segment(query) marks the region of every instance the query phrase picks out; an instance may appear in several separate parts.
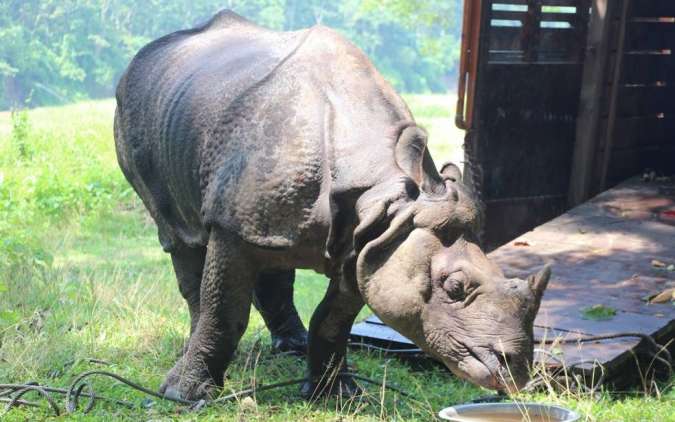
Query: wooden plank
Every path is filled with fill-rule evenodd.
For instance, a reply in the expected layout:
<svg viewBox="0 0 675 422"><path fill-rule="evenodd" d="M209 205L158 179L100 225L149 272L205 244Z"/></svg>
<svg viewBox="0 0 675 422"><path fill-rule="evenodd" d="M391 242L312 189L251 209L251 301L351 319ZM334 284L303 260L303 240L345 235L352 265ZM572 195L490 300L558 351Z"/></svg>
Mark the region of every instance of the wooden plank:
<svg viewBox="0 0 675 422"><path fill-rule="evenodd" d="M671 22L629 22L627 28L625 51L634 51L675 49L675 24Z"/></svg>
<svg viewBox="0 0 675 422"><path fill-rule="evenodd" d="M541 15L541 21L545 21L564 22L570 23L573 28L578 20L578 13L551 13L543 12Z"/></svg>
<svg viewBox="0 0 675 422"><path fill-rule="evenodd" d="M541 309L536 321L537 327L550 327L554 330L595 335L630 330L663 337L661 341L665 342L672 338L675 321L675 309L669 304L659 305L647 304L642 300L643 296L661 291L675 285L675 278L668 277L669 273L651 266L651 260L657 258L665 262L675 262L675 227L654 220L654 214L664 209L675 209L675 187L670 191L666 185L646 184L633 180L607 192L522 236L491 253L490 257L500 265L508 277L524 277L547 264L551 264L553 276L542 302ZM628 350L637 345L637 340L629 339L624 345L612 342L594 347L591 354L600 360L615 363L627 356ZM600 303L618 310L617 316L608 321L589 321L581 318L580 308ZM572 353L567 344L561 348L567 361Z"/></svg>
<svg viewBox="0 0 675 422"><path fill-rule="evenodd" d="M563 194L558 196L544 197L519 198L509 201L489 201L486 205L484 229L486 233L485 244L488 251L500 246L537 225L557 216L565 210L565 198Z"/></svg>
<svg viewBox="0 0 675 422"><path fill-rule="evenodd" d="M573 206L579 204L589 198L593 192L595 154L598 148L598 141L601 125L602 106L601 99L606 91L605 78L607 73L609 55L611 47L611 21L610 17L614 15L616 3L606 0L593 0L590 25L584 63L580 97L578 109L578 117L576 121L576 135L575 139L568 199L568 203Z"/></svg>
<svg viewBox="0 0 675 422"><path fill-rule="evenodd" d="M554 195L563 196L567 193L572 151L574 141L575 125L572 116L558 115L547 116L545 109L540 112L528 110L518 111L502 108L502 119L499 114L495 115L490 126L485 128L486 136L491 140L487 143L492 152L492 156L486 158L484 165L490 170L485 173L484 195L486 201Z"/></svg>
<svg viewBox="0 0 675 422"><path fill-rule="evenodd" d="M625 84L653 84L658 81L664 82L669 85L675 83L675 54L626 54L623 59L623 68L622 82Z"/></svg>
<svg viewBox="0 0 675 422"><path fill-rule="evenodd" d="M545 246L549 250L555 251L557 258L570 260L569 264L579 264L583 253L587 255L584 262L592 270L603 270L602 265L597 262L616 262L620 266L611 270L631 272L631 274L651 274L650 262L652 258L663 257L670 249L661 249L675 238L675 227L653 221L640 221L652 217L659 212L660 206L651 211L644 209L625 211L618 209L608 209L604 212L622 215L623 217L611 220L606 217L590 220L584 224L578 223L566 225L549 224L545 227L539 227L533 231L522 236L527 242ZM633 246L630 255L625 255L621 249L627 245ZM560 251L547 244L556 241L561 249ZM569 251L564 247L572 247ZM637 261L638 256L643 261Z"/></svg>
<svg viewBox="0 0 675 422"><path fill-rule="evenodd" d="M536 31L536 35L529 36L524 27L491 26L489 40L489 49L494 52L515 51L524 53L523 60L530 63L539 60L553 61L579 60L580 42L576 28L542 28Z"/></svg>
<svg viewBox="0 0 675 422"><path fill-rule="evenodd" d="M661 113L669 115L675 110L675 86L669 86L623 86L619 88L617 111L617 117L650 116L655 116Z"/></svg>
<svg viewBox="0 0 675 422"><path fill-rule="evenodd" d="M657 258L666 262L673 262L673 257L662 257L657 254L638 257L626 253L626 257L638 260L646 264L636 270L629 262L612 259L612 253L595 253L595 257L587 259L586 254L593 256L592 250L587 253L582 245L556 245L527 238L517 240L519 245L525 242L530 243L530 251L545 250L540 256L527 256L527 252L504 259L492 254L507 277L527 277L545 264L551 264L553 276L546 294L545 302L551 306L559 306L566 303L577 312L576 318L582 318L580 309L597 304L607 305L622 312L638 314L655 319L675 319L672 304L649 304L644 301L644 297L653 295L675 286L675 281L668 278L664 271L658 272L649 266L652 259ZM512 241L508 247L521 250L525 247L514 247ZM566 328L562 326L552 325L558 328ZM557 249L565 252L552 252Z"/></svg>
<svg viewBox="0 0 675 422"><path fill-rule="evenodd" d="M582 42L577 35L578 28L542 28L539 35L538 55L540 60L548 56L560 56L570 60L580 60L579 53L581 50L579 43Z"/></svg>
<svg viewBox="0 0 675 422"><path fill-rule="evenodd" d="M633 0L631 7L630 16L635 17L663 17L661 16L671 17L675 16L675 3L671 0Z"/></svg>
<svg viewBox="0 0 675 422"><path fill-rule="evenodd" d="M492 247L502 243L563 211L568 187L578 99L577 91L580 84L581 65L572 63L530 63L512 64L490 63L483 70L483 83L486 88L482 93L481 106L481 148L485 153L480 163L483 169L482 185L483 199L487 205L486 214L485 243ZM565 86L564 91L556 86ZM549 81L557 81L554 86Z"/></svg>
<svg viewBox="0 0 675 422"><path fill-rule="evenodd" d="M675 117L667 117L659 118L655 115L651 116L626 118L620 118L616 120L616 132L614 145L615 149L624 149L632 147L641 147L668 144L675 141Z"/></svg>
<svg viewBox="0 0 675 422"><path fill-rule="evenodd" d="M576 277L569 277L569 272L563 279L562 272L557 272L555 278L555 282L547 290L547 307L555 307L566 306L579 312L581 318L581 309L598 304L612 308L624 313L637 314L647 317L653 317L657 320L662 319L670 312L672 305L668 304L651 304L642 299L646 296L675 286L675 282L663 278L659 279L637 276L615 283L611 280L607 282L611 287L606 286L597 281L592 281L587 285L582 285L576 281ZM645 282L644 287L638 284ZM542 327L548 324L541 323Z"/></svg>
<svg viewBox="0 0 675 422"><path fill-rule="evenodd" d="M518 21L522 23L526 17L526 11L512 11L492 10L490 13L491 20L514 20Z"/></svg>
<svg viewBox="0 0 675 422"><path fill-rule="evenodd" d="M663 344L673 339L675 331L675 308L670 304L646 304L641 297L675 285L675 277L670 277L670 272L653 268L650 260L655 257L667 262L675 262L675 227L655 220L652 214L664 209L675 209L675 183L645 183L634 178L602 194L488 254L504 271L507 277L525 277L548 263L553 265L553 275L543 299L534 327L535 347L554 351L556 359L546 354L535 354L535 360L546 365L559 366L559 359L568 365L584 360L597 361L615 375L628 369L628 364L634 365L631 351L640 345L639 338L623 338L582 343L550 344L545 342L554 339L574 340L590 336L632 331L653 336ZM375 316L357 326L368 324L362 332L404 347L414 347L410 341L382 324ZM618 312L613 318L603 321L583 319L582 308L598 304L614 308Z"/></svg>
<svg viewBox="0 0 675 422"><path fill-rule="evenodd" d="M571 157L571 147L574 137L574 125L580 80L581 63L569 61L569 50L549 51L536 48L537 61L526 63L523 32L521 28L511 29L487 25L488 35L492 40L488 57L491 61L481 60L477 96L476 137L469 140L473 163L481 167L481 171L473 173L490 207L517 212L525 230L538 222L541 216L551 217L561 211L561 195L566 195L568 174L551 172L561 157ZM492 226L486 233L493 238L485 241L504 241L518 232L511 231L515 225L497 223L498 219L508 214L488 210ZM576 30L557 31L571 34L565 37L571 48L575 45ZM510 31L510 42L494 45L505 31ZM533 29L552 32L557 30L538 27L539 18L531 19ZM524 200L521 205L493 201L505 199L511 200ZM513 175L526 183L506 183ZM536 216L532 203L537 204L542 213ZM534 180L545 180L548 185L539 187ZM507 190L508 185L521 190L517 193ZM546 2L524 2L525 5L540 5ZM493 60L507 60L520 62L497 62ZM553 214L543 209L555 210ZM553 198L543 195L558 195ZM563 186L560 193L557 186ZM558 88L565 85L564 91ZM495 47L505 48L498 51Z"/></svg>
<svg viewBox="0 0 675 422"><path fill-rule="evenodd" d="M489 50L520 50L521 46L522 28L518 27L509 27L491 26L489 34Z"/></svg>
<svg viewBox="0 0 675 422"><path fill-rule="evenodd" d="M672 207L675 200L675 194L672 190L672 185L660 183L653 183L647 184L631 179L595 197L589 201L569 211L562 217L546 226L550 227L562 224L580 224L578 218L583 217L585 222L595 223L595 219L604 219L609 221L613 224L621 223L634 218L647 218L654 215L658 211Z"/></svg>
<svg viewBox="0 0 675 422"><path fill-rule="evenodd" d="M579 5L580 0L541 0L542 6L562 6L575 7Z"/></svg>
<svg viewBox="0 0 675 422"><path fill-rule="evenodd" d="M675 172L675 144L671 143L667 145L646 146L641 148L617 150L612 152L612 162L608 176L609 183L616 183L626 177L642 174L647 169L654 170L661 173L672 174Z"/></svg>
<svg viewBox="0 0 675 422"><path fill-rule="evenodd" d="M616 362L622 360L622 357L629 354L628 351L634 348L639 344L639 340L622 340L617 342L610 342L612 341L571 344L564 344L557 346L546 345L542 349L547 350L555 356L559 356L561 359L555 358L551 356L544 356L540 353L535 354L535 362L541 362L550 367L559 367L562 360L562 366L569 367L573 365L578 368L589 370L593 368L593 362L604 363L605 370L610 371L619 366Z"/></svg>
<svg viewBox="0 0 675 422"><path fill-rule="evenodd" d="M579 0L539 0L540 6L570 6L570 7L578 5ZM533 0L490 0L491 4L497 3L501 4L514 5L525 5L529 4Z"/></svg>
<svg viewBox="0 0 675 422"><path fill-rule="evenodd" d="M505 50L501 51L497 50L489 51L488 60L489 63L514 64L518 64L523 63L524 52L520 50Z"/></svg>
<svg viewBox="0 0 675 422"><path fill-rule="evenodd" d="M568 115L573 119L577 112L581 65L573 63L529 64L515 65L496 63L489 63L485 70L485 83L491 88L484 93L484 103L488 114L484 118L489 121L505 114L512 118L518 118L528 120L535 118L545 118L551 115ZM566 89L554 89L550 81L556 81L555 86L564 86ZM510 113L516 111L516 116Z"/></svg>
<svg viewBox="0 0 675 422"><path fill-rule="evenodd" d="M669 324L672 318L658 317L619 311L609 321L599 321L581 318L581 312L582 306L589 306L593 304L583 304L572 299L564 301L558 301L554 299L546 302L542 305L535 321L536 325L597 336L609 335L619 332L629 332L654 333L665 325Z"/></svg>

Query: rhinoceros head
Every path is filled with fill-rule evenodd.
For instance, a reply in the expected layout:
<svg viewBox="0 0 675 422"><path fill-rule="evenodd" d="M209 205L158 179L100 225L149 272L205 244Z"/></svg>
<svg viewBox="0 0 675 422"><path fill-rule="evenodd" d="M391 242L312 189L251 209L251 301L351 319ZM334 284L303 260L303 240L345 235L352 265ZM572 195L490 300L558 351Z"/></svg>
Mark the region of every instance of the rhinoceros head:
<svg viewBox="0 0 675 422"><path fill-rule="evenodd" d="M359 222L354 232L356 260L356 279L362 295L371 309L386 323L415 342L423 350L440 360L456 375L488 388L513 391L521 387L528 381L528 370L533 354L533 321L550 275L548 267L527 279L507 279L499 268L492 263L477 244L475 232L479 229L480 214L478 202L461 181L455 165L445 165L439 175L426 148L426 132L413 125L403 129L397 137L394 154L401 176L394 184L372 189L361 197L356 203Z"/></svg>

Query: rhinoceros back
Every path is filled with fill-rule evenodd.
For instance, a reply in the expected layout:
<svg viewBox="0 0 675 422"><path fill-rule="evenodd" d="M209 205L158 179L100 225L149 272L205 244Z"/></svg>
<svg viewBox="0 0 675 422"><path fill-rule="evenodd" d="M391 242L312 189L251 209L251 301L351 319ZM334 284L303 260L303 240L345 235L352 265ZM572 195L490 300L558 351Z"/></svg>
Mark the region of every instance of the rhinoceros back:
<svg viewBox="0 0 675 422"><path fill-rule="evenodd" d="M299 102L308 100L313 91L293 77L296 70L281 72L284 62L299 49L311 31L277 32L261 28L230 12L221 12L202 27L170 34L147 45L135 57L118 85L115 136L119 163L125 175L144 202L158 226L160 240L165 250L172 250L178 242L192 246L206 244L209 226L216 224L235 232L249 242L268 247L291 247L302 234L302 228L312 224L310 215L320 194L322 145L318 136L322 110L298 113Z"/></svg>

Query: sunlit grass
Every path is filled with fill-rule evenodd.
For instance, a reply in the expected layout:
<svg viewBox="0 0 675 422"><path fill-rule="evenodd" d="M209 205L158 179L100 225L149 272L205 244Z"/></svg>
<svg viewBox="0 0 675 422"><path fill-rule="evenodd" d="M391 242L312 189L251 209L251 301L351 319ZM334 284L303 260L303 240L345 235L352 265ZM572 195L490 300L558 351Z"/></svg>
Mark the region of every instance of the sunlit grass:
<svg viewBox="0 0 675 422"><path fill-rule="evenodd" d="M29 156L19 157L11 140L11 116L0 113L0 258L7 260L0 262L0 383L30 381L66 387L79 372L97 368L109 370L156 389L183 346L187 334L189 315L176 285L169 258L159 247L155 228L138 199L132 194L117 167L112 138L113 101L107 100L30 111ZM174 405L157 401L151 408L127 410L100 401L89 417L78 415L81 420L195 420L265 420L282 421L393 420L431 420L441 408L490 393L459 380L435 364L416 366L375 353L353 352L350 360L359 374L397 384L412 394L412 401L377 387L367 387L370 399L352 402L329 401L310 404L300 399L297 386L257 394L254 401L236 402L207 408L197 415L180 413ZM305 365L301 359L271 356L268 336L258 312L252 311L250 323L233 364L229 367L224 392L304 376ZM675 396L671 390L660 397L645 397L639 394L615 401L607 393L596 396L550 393L526 395L517 399L559 404L579 410L590 420L607 421L666 420L675 414ZM461 154L461 137L452 125L453 96L406 96L419 121L430 132L430 148L438 164ZM323 295L327 281L324 277L303 269L297 273L296 303L305 324ZM96 391L106 396L139 401L143 398L116 382L93 379ZM42 419L51 414L47 410L14 409L2 420L17 421ZM107 361L107 365L88 363L89 357Z"/></svg>

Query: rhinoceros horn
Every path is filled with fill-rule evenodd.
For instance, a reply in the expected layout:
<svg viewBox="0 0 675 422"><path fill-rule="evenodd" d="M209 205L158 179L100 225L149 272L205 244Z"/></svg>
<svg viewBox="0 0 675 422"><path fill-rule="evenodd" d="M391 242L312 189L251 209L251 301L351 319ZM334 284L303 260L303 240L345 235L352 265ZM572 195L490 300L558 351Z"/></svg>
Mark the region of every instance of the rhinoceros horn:
<svg viewBox="0 0 675 422"><path fill-rule="evenodd" d="M551 272L550 264L546 264L540 271L535 274L529 276L527 280L530 288L533 292L535 297L535 308L536 306L535 314L538 309L544 292L548 284L550 278Z"/></svg>

